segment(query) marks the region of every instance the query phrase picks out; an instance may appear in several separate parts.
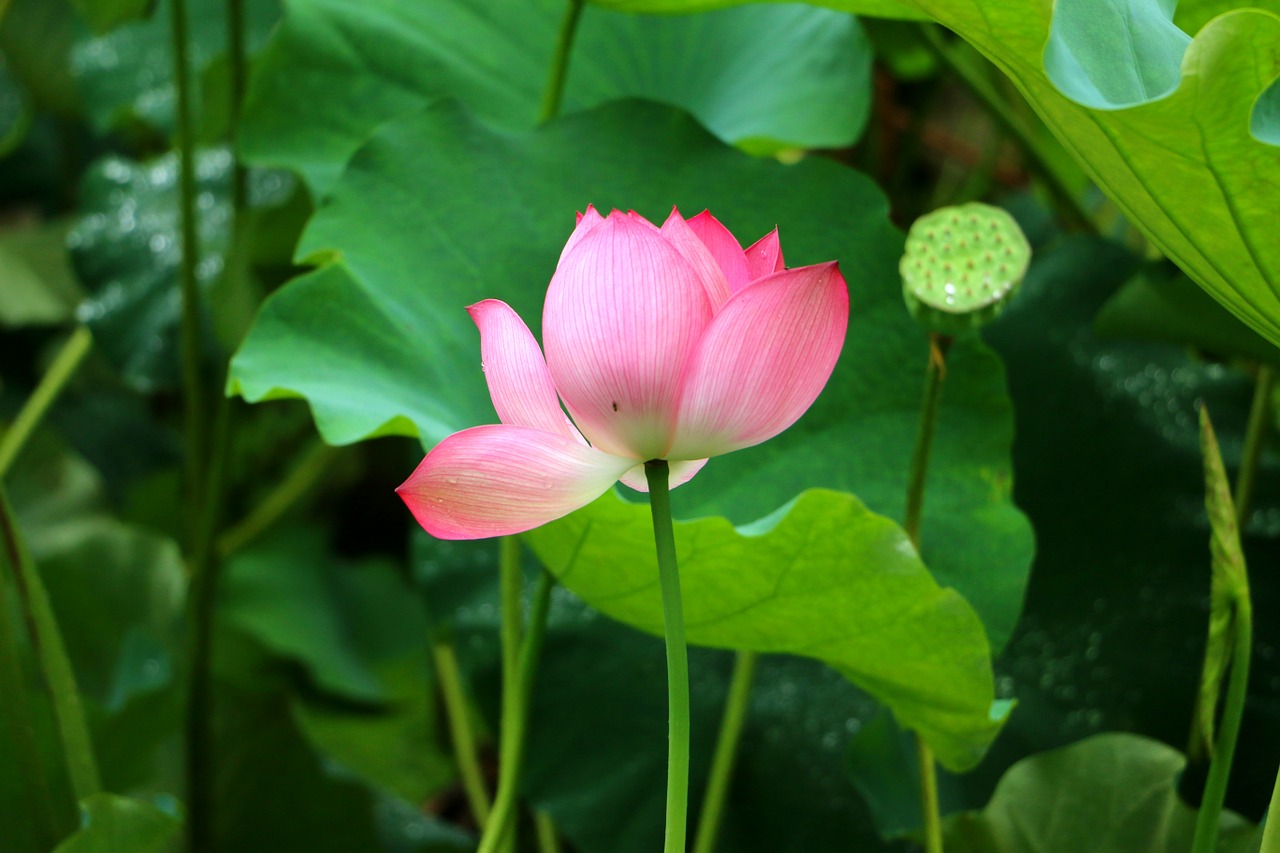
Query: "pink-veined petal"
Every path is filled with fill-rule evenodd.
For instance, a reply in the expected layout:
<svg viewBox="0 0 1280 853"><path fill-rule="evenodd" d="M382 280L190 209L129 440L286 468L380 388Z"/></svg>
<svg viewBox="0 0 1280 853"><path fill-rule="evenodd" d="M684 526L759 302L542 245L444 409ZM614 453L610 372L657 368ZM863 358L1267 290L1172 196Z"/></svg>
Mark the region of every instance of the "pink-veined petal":
<svg viewBox="0 0 1280 853"><path fill-rule="evenodd" d="M586 212L577 214L575 228L561 252L560 260L562 261L569 251L588 233L605 220L594 207L594 205L590 204L586 207Z"/></svg>
<svg viewBox="0 0 1280 853"><path fill-rule="evenodd" d="M680 391L687 364L711 317L711 308L699 276L683 257L658 231L615 212L586 236L561 263L548 289L543 317L543 337L547 364L556 388L579 429L593 446L617 455L646 459L665 456L675 429Z"/></svg>
<svg viewBox="0 0 1280 853"><path fill-rule="evenodd" d="M745 254L749 270L749 278L753 281L784 270L784 262L778 232L776 228L763 237L746 250Z"/></svg>
<svg viewBox="0 0 1280 853"><path fill-rule="evenodd" d="M661 228L661 233L674 246L696 271L701 279L714 313L728 300L730 294L729 285L721 266L706 245L680 215L677 209L673 208L672 212Z"/></svg>
<svg viewBox="0 0 1280 853"><path fill-rule="evenodd" d="M424 530L440 539L475 539L520 533L568 514L602 495L636 461L606 454L566 437L529 427L500 424L475 427L451 435L438 444L397 491Z"/></svg>
<svg viewBox="0 0 1280 853"><path fill-rule="evenodd" d="M562 409L540 348L524 321L504 301L487 299L468 307L468 312L480 330L482 364L493 404L500 420L505 424L531 427L558 434L576 440L580 438Z"/></svg>
<svg viewBox="0 0 1280 853"><path fill-rule="evenodd" d="M708 460L704 458L696 460L678 460L669 462L669 489L673 489L687 482L704 467ZM637 491L647 493L649 489L644 464L634 467L622 475L620 479L624 484Z"/></svg>
<svg viewBox="0 0 1280 853"><path fill-rule="evenodd" d="M847 286L835 262L777 273L758 281L733 297L710 324L691 365L683 391L677 436L669 455L674 458L698 458L717 455L763 442L790 426L806 411L824 387L838 359L846 333L849 306Z"/></svg>
<svg viewBox="0 0 1280 853"><path fill-rule="evenodd" d="M688 225L693 232L708 249L722 271L731 294L737 292L746 286L752 279L746 257L738 240L708 211L704 211L688 220Z"/></svg>

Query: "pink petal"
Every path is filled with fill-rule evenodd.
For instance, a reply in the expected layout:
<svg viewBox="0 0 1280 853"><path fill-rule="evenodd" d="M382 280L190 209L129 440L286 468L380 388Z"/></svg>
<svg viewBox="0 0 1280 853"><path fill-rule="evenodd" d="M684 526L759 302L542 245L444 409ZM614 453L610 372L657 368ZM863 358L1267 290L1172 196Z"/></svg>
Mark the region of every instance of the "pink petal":
<svg viewBox="0 0 1280 853"><path fill-rule="evenodd" d="M688 460L670 461L669 466L669 489L673 489L689 481L708 462L707 458L697 460ZM624 484L637 491L647 493L649 489L644 464L634 467L625 473L620 479Z"/></svg>
<svg viewBox="0 0 1280 853"><path fill-rule="evenodd" d="M543 317L543 337L548 367L555 386L578 427L593 445L616 455L645 459L665 456L675 429L680 392L685 369L713 313L700 278L683 256L657 230L614 212L564 257L548 289Z"/></svg>
<svg viewBox="0 0 1280 853"><path fill-rule="evenodd" d="M733 296L709 326L691 365L682 396L679 430L668 456L679 459L694 459L721 454L763 442L790 426L804 413L820 393L836 364L845 336L848 319L848 290L835 262L777 273L758 281Z"/></svg>
<svg viewBox="0 0 1280 853"><path fill-rule="evenodd" d="M585 214L579 213L576 219L576 226L561 253L560 260L562 261L569 251L588 233L605 220L592 205L588 204Z"/></svg>
<svg viewBox="0 0 1280 853"><path fill-rule="evenodd" d="M602 495L624 472L635 465L635 460L614 457L565 437L524 426L484 425L452 434L437 445L397 491L424 530L440 539L476 539L523 532L563 516Z"/></svg>
<svg viewBox="0 0 1280 853"><path fill-rule="evenodd" d="M699 238L712 254L724 275L731 293L736 293L748 284L752 279L749 273L748 263L741 246L735 237L708 211L704 211L688 221L690 228Z"/></svg>
<svg viewBox="0 0 1280 853"><path fill-rule="evenodd" d="M745 254L749 269L750 280L754 281L776 272L784 271L784 263L777 228L763 237L746 250Z"/></svg>
<svg viewBox="0 0 1280 853"><path fill-rule="evenodd" d="M524 322L505 302L489 298L467 308L480 331L482 364L493 404L500 420L505 424L532 427L576 440L580 438L562 409L540 348Z"/></svg>
<svg viewBox="0 0 1280 853"><path fill-rule="evenodd" d="M729 285L721 268L709 249L680 215L675 208L661 228L661 232L697 272L705 288L713 311L718 310L728 299L730 295Z"/></svg>

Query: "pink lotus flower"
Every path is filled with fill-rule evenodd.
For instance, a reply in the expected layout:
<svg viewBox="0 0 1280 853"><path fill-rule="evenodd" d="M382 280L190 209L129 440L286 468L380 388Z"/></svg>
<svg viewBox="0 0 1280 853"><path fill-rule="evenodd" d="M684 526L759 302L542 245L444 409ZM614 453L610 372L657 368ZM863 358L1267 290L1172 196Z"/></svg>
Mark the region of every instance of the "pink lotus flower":
<svg viewBox="0 0 1280 853"><path fill-rule="evenodd" d="M436 446L397 491L425 530L442 539L471 539L519 533L566 515L601 495L617 481L647 492L643 463L651 459L669 459L672 488L689 480L711 457L761 443L786 429L807 410L827 382L842 348L848 320L848 291L835 262L785 271L776 229L746 250L708 211L686 221L675 210L660 229L635 213L612 212L606 219L589 206L566 244L547 292L543 315L545 359L528 327L507 304L490 298L467 308L480 331L483 370L501 424L475 427L450 435Z"/></svg>

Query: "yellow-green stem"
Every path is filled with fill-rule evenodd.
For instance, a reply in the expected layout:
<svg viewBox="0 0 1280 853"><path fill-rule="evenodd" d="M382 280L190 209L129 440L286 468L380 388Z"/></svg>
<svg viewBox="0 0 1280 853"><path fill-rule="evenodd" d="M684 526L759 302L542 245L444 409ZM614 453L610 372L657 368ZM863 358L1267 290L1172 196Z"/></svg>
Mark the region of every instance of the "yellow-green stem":
<svg viewBox="0 0 1280 853"><path fill-rule="evenodd" d="M1242 533L1247 524L1247 519L1252 501L1256 476L1271 417L1271 398L1275 381L1275 369L1269 365L1264 364L1259 366L1236 484L1233 502Z"/></svg>
<svg viewBox="0 0 1280 853"><path fill-rule="evenodd" d="M534 817L536 836L540 853L561 853L557 831L551 817L543 812L535 812Z"/></svg>
<svg viewBox="0 0 1280 853"><path fill-rule="evenodd" d="M221 533L217 539L217 553L222 559L240 550L269 529L303 498L312 494L315 487L339 454L339 450L330 447L317 440L289 472L248 515Z"/></svg>
<svg viewBox="0 0 1280 853"><path fill-rule="evenodd" d="M480 843L479 853L493 853L514 842L517 805L519 801L519 786L532 694L544 639L551 594L555 584L554 576L544 570L540 575L533 597L528 630L519 644L516 671L513 675L513 686L504 683L504 706L499 783L493 809ZM505 694L512 690L512 698L509 703Z"/></svg>
<svg viewBox="0 0 1280 853"><path fill-rule="evenodd" d="M1233 655L1230 662L1231 672L1213 757L1199 811L1191 853L1212 853L1216 847L1218 828L1247 697L1252 640L1252 617L1250 601L1247 592L1235 598L1235 607Z"/></svg>
<svg viewBox="0 0 1280 853"><path fill-rule="evenodd" d="M454 755L470 810L478 826L485 826L489 821L490 803L477 758L476 742L469 709L455 652L451 643L443 639L432 643L432 651L437 681L440 687Z"/></svg>
<svg viewBox="0 0 1280 853"><path fill-rule="evenodd" d="M694 853L713 853L721 824L737 754L738 747L748 708L758 655L750 651L739 651L736 655L734 668L726 698L726 702L694 844Z"/></svg>
<svg viewBox="0 0 1280 853"><path fill-rule="evenodd" d="M1258 853L1280 853L1280 774L1278 774L1266 818L1266 822L1260 848Z"/></svg>
<svg viewBox="0 0 1280 853"><path fill-rule="evenodd" d="M65 342L33 392L0 440L0 481L4 478L13 463L53 403L65 387L91 348L92 336L87 328L79 327Z"/></svg>
<svg viewBox="0 0 1280 853"><path fill-rule="evenodd" d="M584 5L584 0L568 0L559 31L548 80L544 91L539 120L545 122L553 118L558 114L563 98L564 89L566 84L573 40Z"/></svg>
<svg viewBox="0 0 1280 853"><path fill-rule="evenodd" d="M946 357L952 341L948 336L930 333L930 354L928 359L916 442L910 464L906 506L904 516L904 528L916 549L920 550L921 526L925 487L932 442L934 436L946 367ZM921 808L927 853L942 853L943 847L935 761L931 749L923 739L916 737L920 777Z"/></svg>
<svg viewBox="0 0 1280 853"><path fill-rule="evenodd" d="M685 853L689 775L690 721L689 674L682 601L669 497L669 464L664 460L651 460L645 463L664 613L664 633L667 655L669 715L668 767L664 853Z"/></svg>

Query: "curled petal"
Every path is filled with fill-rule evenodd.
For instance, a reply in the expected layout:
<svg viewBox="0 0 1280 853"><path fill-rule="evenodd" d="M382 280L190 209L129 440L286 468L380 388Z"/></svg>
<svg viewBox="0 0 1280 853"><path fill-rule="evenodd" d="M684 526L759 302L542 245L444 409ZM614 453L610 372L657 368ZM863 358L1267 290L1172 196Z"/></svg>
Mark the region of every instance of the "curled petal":
<svg viewBox="0 0 1280 853"><path fill-rule="evenodd" d="M752 279L745 254L737 239L708 211L704 211L688 220L688 225L714 257L726 280L730 293L735 293L747 285Z"/></svg>
<svg viewBox="0 0 1280 853"><path fill-rule="evenodd" d="M576 220L576 226L562 250L560 258L561 263L571 249L588 233L605 220L594 207L594 205L588 204L585 213L578 213Z"/></svg>
<svg viewBox="0 0 1280 853"><path fill-rule="evenodd" d="M728 299L730 295L729 285L721 266L713 256L710 250L680 215L678 210L674 209L661 228L661 233L682 255L699 275L705 289L713 311L718 310Z"/></svg>
<svg viewBox="0 0 1280 853"><path fill-rule="evenodd" d="M708 460L704 458L696 460L678 460L669 462L669 489L673 489L687 482L703 468ZM640 464L632 468L622 475L620 479L624 484L637 491L647 493L649 488L644 465Z"/></svg>
<svg viewBox="0 0 1280 853"><path fill-rule="evenodd" d="M655 229L616 212L589 233L562 261L548 289L543 317L543 337L547 364L554 384L579 429L593 445L609 453L641 459L665 457L675 428L680 389L687 364L713 313L700 278L683 256Z"/></svg>
<svg viewBox="0 0 1280 853"><path fill-rule="evenodd" d="M529 427L502 425L483 425L451 435L438 444L397 491L422 527L429 533L441 539L477 539L523 532L568 514L602 495L623 473L635 465L635 460L612 456L565 437Z"/></svg>
<svg viewBox="0 0 1280 853"><path fill-rule="evenodd" d="M761 443L794 423L819 395L835 365L844 341L848 318L848 290L835 262L776 273L735 294L711 323L694 358L682 392L679 427L669 457L689 460L716 455Z"/></svg>
<svg viewBox="0 0 1280 853"><path fill-rule="evenodd" d="M763 237L746 250L745 254L749 270L750 280L754 281L776 272L784 271L784 263L777 228Z"/></svg>
<svg viewBox="0 0 1280 853"><path fill-rule="evenodd" d="M513 309L500 300L488 299L467 308L480 331L482 364L493 404L502 423L536 428L576 440L580 439L561 407L541 350L529 329Z"/></svg>

